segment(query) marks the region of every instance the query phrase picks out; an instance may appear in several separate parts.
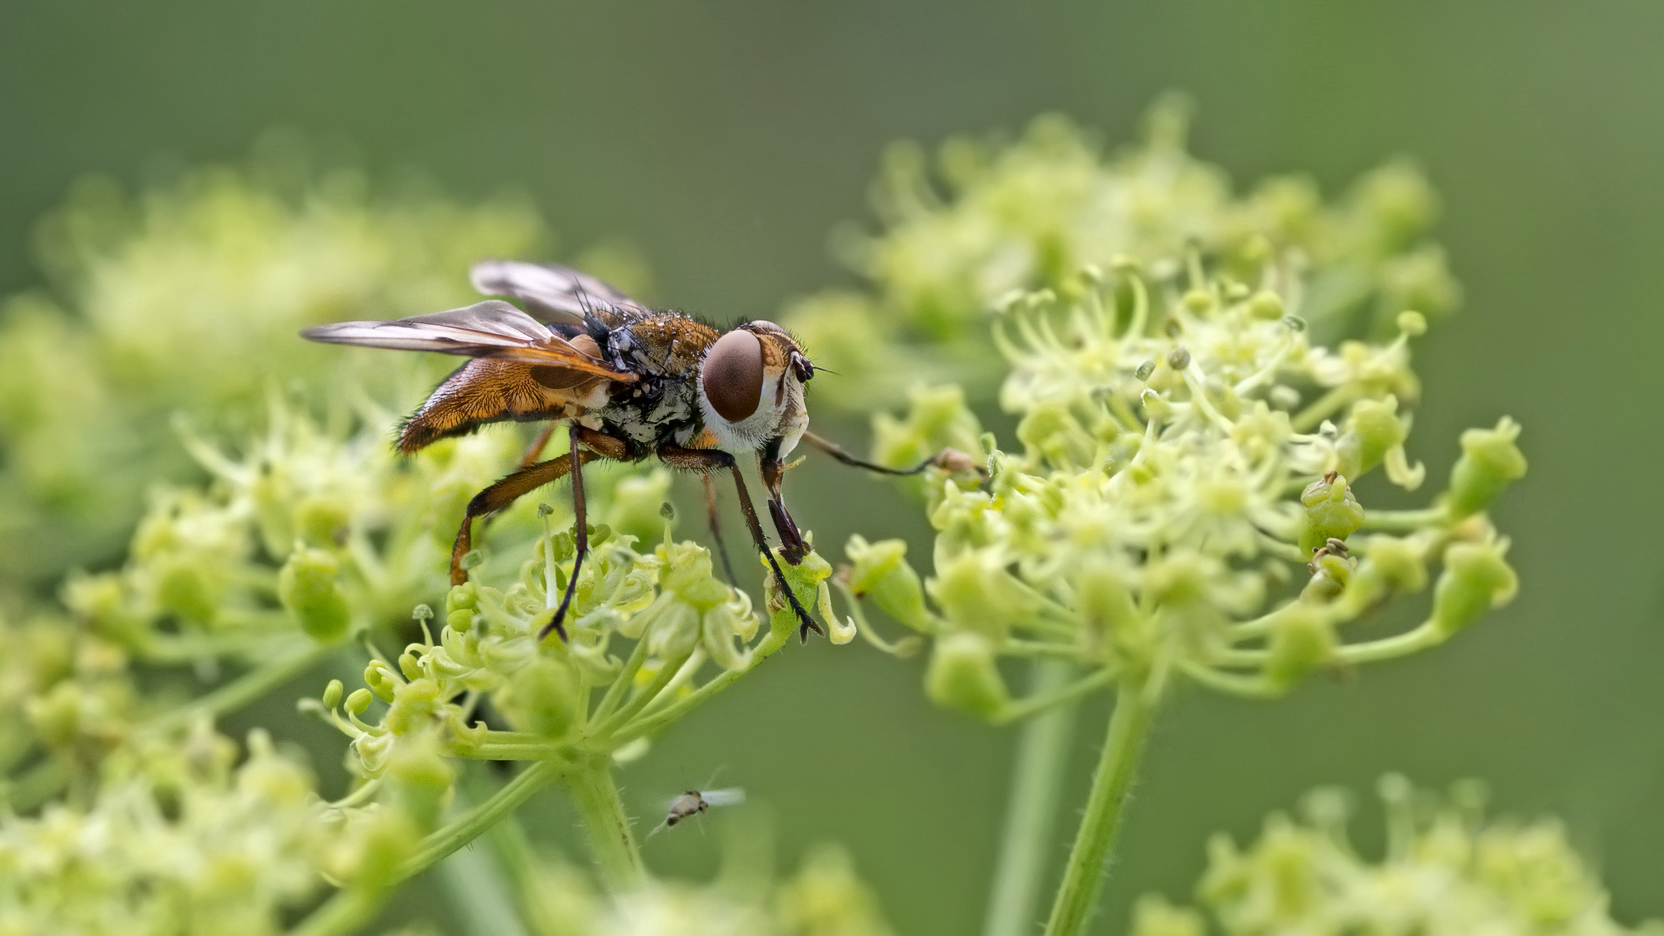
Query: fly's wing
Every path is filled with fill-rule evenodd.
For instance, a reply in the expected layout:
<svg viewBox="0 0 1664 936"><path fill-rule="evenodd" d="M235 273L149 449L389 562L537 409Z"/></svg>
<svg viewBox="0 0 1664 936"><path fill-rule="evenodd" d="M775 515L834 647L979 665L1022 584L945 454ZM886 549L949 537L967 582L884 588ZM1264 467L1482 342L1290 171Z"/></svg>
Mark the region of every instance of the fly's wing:
<svg viewBox="0 0 1664 936"><path fill-rule="evenodd" d="M304 330L302 336L314 341L404 350L431 351L565 369L624 382L635 381L636 375L615 369L550 330L547 326L503 300L487 300L465 308L390 321L357 321L318 326Z"/></svg>
<svg viewBox="0 0 1664 936"><path fill-rule="evenodd" d="M649 310L604 281L560 265L501 260L484 260L471 267L470 276L473 286L482 294L507 296L524 302L529 309L545 321L583 325L586 314L598 309L606 309L632 316L651 314Z"/></svg>
<svg viewBox="0 0 1664 936"><path fill-rule="evenodd" d="M706 804L711 807L718 807L742 804L746 798L745 790L738 788L728 788L715 790L703 791L701 795Z"/></svg>

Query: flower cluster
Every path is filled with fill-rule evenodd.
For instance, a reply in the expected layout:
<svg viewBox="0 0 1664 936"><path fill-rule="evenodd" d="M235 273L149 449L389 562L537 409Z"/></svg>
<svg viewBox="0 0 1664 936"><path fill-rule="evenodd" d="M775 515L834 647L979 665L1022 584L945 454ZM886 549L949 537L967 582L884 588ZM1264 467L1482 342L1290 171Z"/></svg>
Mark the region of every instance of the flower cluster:
<svg viewBox="0 0 1664 936"><path fill-rule="evenodd" d="M583 760L638 755L646 740L785 646L798 624L784 597L771 590L766 631L747 594L715 579L710 552L697 544L673 539L666 521L661 542L650 552L637 551L637 538L604 525L590 528L590 552L582 567L566 622L567 640L539 638L559 605L576 556L570 531L556 532L544 505L545 533L505 589L473 581L449 590L436 638L430 623L435 613L424 604L416 609L425 637L404 647L395 660L377 656L364 668L363 687L348 693L338 680L326 689L321 710L352 740L355 772L367 779L379 777L388 756L405 738L436 739L452 756L498 760ZM782 564L801 602L827 609L830 565L813 553L799 565ZM629 514L631 498L662 498L669 478L661 475L612 501L617 512ZM485 708L501 716L508 730L490 729L478 715ZM700 682L706 664L714 664L716 674Z"/></svg>
<svg viewBox="0 0 1664 936"><path fill-rule="evenodd" d="M250 737L247 756L239 765L237 746L198 723L181 744L151 742L128 749L105 765L106 776L86 807L53 803L36 817L0 816L0 932L107 934L242 933L256 935L282 932L282 912L301 904L324 885L315 864L331 847L331 835L319 817L310 771L274 750L270 738L260 731Z"/></svg>
<svg viewBox="0 0 1664 936"><path fill-rule="evenodd" d="M1513 422L1467 433L1446 493L1420 511L1367 511L1355 483L1378 469L1397 486L1416 489L1426 473L1405 454L1409 419L1401 409L1419 393L1409 362L1409 341L1426 326L1420 313L1403 313L1398 336L1386 342L1346 341L1335 351L1313 343L1302 321L1287 312L1289 271L1269 263L1251 285L1207 267L1194 254L1185 274L1165 281L1128 262L1107 275L1088 270L1072 302L1047 291L1012 298L997 315L995 340L1012 364L1000 400L1016 416L1021 452L1005 452L986 436L987 476L935 474L929 514L936 531L933 579L923 588L894 545L851 544L852 580L900 621L938 638L928 684L938 701L1000 720L1031 709L1010 700L994 661L1000 656L1062 658L1083 664L1091 672L1074 692L1126 675L1158 686L1174 674L1238 695L1280 695L1309 674L1397 656L1441 642L1514 593L1516 581L1484 510L1525 468ZM929 414L955 405L953 397L917 397L914 418L882 428L879 456L893 462L967 433L971 418ZM1441 565L1431 611L1422 625L1393 637L1347 643L1342 628L1394 597L1425 589L1433 564Z"/></svg>
<svg viewBox="0 0 1664 936"><path fill-rule="evenodd" d="M1633 930L1610 918L1605 891L1553 821L1518 824L1484 820L1481 789L1471 784L1460 786L1444 801L1415 792L1402 777L1387 777L1379 786L1386 810L1386 850L1378 861L1360 853L1348 839L1349 801L1340 791L1324 790L1308 795L1300 822L1279 814L1268 820L1259 840L1245 851L1223 836L1211 843L1208 869L1197 889L1198 910L1175 907L1159 897L1145 897L1136 908L1133 936L1204 936L1212 931L1233 936L1270 933L1298 933L1320 936L1360 933L1415 933L1437 936L1502 933L1536 936L1616 936L1664 933L1664 924L1652 923Z"/></svg>
<svg viewBox="0 0 1664 936"><path fill-rule="evenodd" d="M1105 163L1067 126L1043 121L1021 142L997 152L951 143L942 156L954 197L927 195L915 162L887 177L890 228L861 254L879 289L868 305L896 309L878 318L963 361L980 345L1004 368L996 402L1016 419L1015 448L981 432L969 405L979 384L912 391L908 416L875 418L875 457L898 468L944 448L983 452L985 470L933 469L924 485L936 537L928 583L907 566L901 543L850 542L848 583L903 623L937 639L926 686L937 701L1004 722L1056 700L1012 701L996 661L1002 657L1057 658L1084 666L1087 676L1060 699L1130 676L1157 692L1175 674L1236 695L1277 696L1314 671L1338 670L1436 645L1515 592L1516 581L1485 510L1526 468L1512 420L1468 433L1446 490L1423 510L1381 510L1371 473L1412 492L1426 479L1405 449L1421 386L1411 366L1411 342L1454 303L1455 288L1424 236L1437 205L1418 175L1400 164L1378 171L1337 207L1325 207L1306 185L1281 179L1235 198L1220 173L1183 152L1181 115L1158 108L1144 146ZM1390 638L1348 643L1344 627L1396 597L1424 590L1438 568L1433 606L1423 625ZM805 332L835 332L857 313L847 299L797 312ZM861 342L863 348L913 349L887 339ZM896 375L932 372L898 364Z"/></svg>
<svg viewBox="0 0 1664 936"><path fill-rule="evenodd" d="M955 139L945 143L933 167L919 146L900 143L888 153L873 198L885 230L874 236L848 232L840 240L846 260L874 283L873 293L825 292L801 303L785 315L829 368L852 376L822 390L832 398L862 407L896 401L914 380L959 382L979 401L996 385L1000 366L987 341L986 312L1012 291L1049 288L1070 294L1080 269L1131 260L1162 280L1176 272L1188 248L1227 258L1236 279L1252 283L1252 271L1274 258L1299 273L1299 312L1325 340L1350 331L1389 334L1399 311L1412 307L1435 319L1454 308L1460 296L1441 249L1426 239L1439 208L1435 192L1410 164L1395 161L1365 175L1338 204L1326 205L1313 181L1302 177L1271 178L1238 197L1222 171L1186 152L1188 105L1173 98L1152 109L1140 144L1107 157L1090 135L1059 116L1041 117L1016 141Z"/></svg>

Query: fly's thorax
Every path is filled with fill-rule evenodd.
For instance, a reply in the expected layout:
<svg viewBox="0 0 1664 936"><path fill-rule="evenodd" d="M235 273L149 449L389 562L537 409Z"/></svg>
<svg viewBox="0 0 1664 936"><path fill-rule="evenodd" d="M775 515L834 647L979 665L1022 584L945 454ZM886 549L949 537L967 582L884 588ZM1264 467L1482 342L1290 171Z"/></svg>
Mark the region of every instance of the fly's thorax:
<svg viewBox="0 0 1664 936"><path fill-rule="evenodd" d="M699 364L699 379L695 382L701 416L715 447L731 452L755 451L778 438L780 456L792 451L808 426L803 384L814 371L798 344L784 330L769 322L754 321L727 332L711 344Z"/></svg>

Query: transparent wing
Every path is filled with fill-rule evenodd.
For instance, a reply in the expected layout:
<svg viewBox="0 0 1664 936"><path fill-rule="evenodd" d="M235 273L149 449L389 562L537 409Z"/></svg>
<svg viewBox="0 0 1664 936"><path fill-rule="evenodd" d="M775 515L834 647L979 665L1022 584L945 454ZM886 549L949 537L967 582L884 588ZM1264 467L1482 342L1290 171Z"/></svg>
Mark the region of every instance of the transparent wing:
<svg viewBox="0 0 1664 936"><path fill-rule="evenodd" d="M745 790L738 788L727 788L715 790L702 791L701 795L706 804L711 807L718 807L736 805L744 802L746 798Z"/></svg>
<svg viewBox="0 0 1664 936"><path fill-rule="evenodd" d="M357 321L318 326L304 330L302 336L314 341L403 350L431 351L477 357L489 357L543 366L561 367L625 382L636 380L635 375L614 369L555 333L542 323L503 300L488 300L460 309L390 321Z"/></svg>
<svg viewBox="0 0 1664 936"><path fill-rule="evenodd" d="M576 324L583 324L585 314L599 307L628 313L649 314L649 310L604 281L563 266L493 259L478 262L471 268L470 279L475 288L483 294L507 296L524 302L528 308L546 321Z"/></svg>

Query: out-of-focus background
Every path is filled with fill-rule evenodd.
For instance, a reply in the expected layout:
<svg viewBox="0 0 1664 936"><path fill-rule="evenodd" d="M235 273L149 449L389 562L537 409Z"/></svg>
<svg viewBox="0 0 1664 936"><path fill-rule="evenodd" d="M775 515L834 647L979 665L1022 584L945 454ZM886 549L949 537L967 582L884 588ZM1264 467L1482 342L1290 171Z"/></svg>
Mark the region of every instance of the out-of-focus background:
<svg viewBox="0 0 1664 936"><path fill-rule="evenodd" d="M1444 649L1262 706L1187 694L1161 720L1117 865L1105 925L1120 926L1132 896L1150 889L1185 896L1213 831L1249 835L1265 815L1319 782L1366 788L1388 770L1436 787L1469 775L1489 780L1498 813L1558 813L1611 886L1620 920L1664 914L1664 630L1660 612L1659 483L1660 244L1664 244L1664 7L1645 2L1337 5L1319 3L1010 4L953 2L794 4L316 2L233 4L181 0L164 5L81 2L5 5L0 28L0 294L43 283L31 250L33 223L87 172L140 188L204 162L241 162L274 126L308 140L322 159L361 166L376 181L417 176L463 200L520 192L541 208L566 258L596 244L629 244L654 271L650 299L714 317L769 316L794 296L852 280L827 250L834 225L868 218L864 192L888 141L1020 128L1039 112L1063 112L1119 142L1158 93L1184 89L1200 105L1192 146L1245 184L1267 173L1308 172L1330 192L1391 154L1414 156L1444 198L1440 232L1466 300L1417 350L1426 389L1410 450L1442 478L1461 428L1515 416L1532 472L1495 511L1524 584L1519 600ZM644 813L657 795L704 782L716 767L771 814L782 863L823 838L843 841L904 933L972 932L994 857L1012 736L930 708L919 689L921 664L816 643L792 652L695 717L625 775L626 795ZM854 533L909 536L928 557L922 517L888 486L814 462L793 477L799 520L831 545ZM721 835L655 837L647 859L662 871L707 876ZM1069 801L1081 799L1105 712L1089 711ZM862 422L830 417L828 433L864 445ZM179 367L214 354L212 341L179 349ZM372 308L361 317L391 317L427 309ZM544 822L565 823L558 804L543 803ZM15 560L28 543L0 545Z"/></svg>

